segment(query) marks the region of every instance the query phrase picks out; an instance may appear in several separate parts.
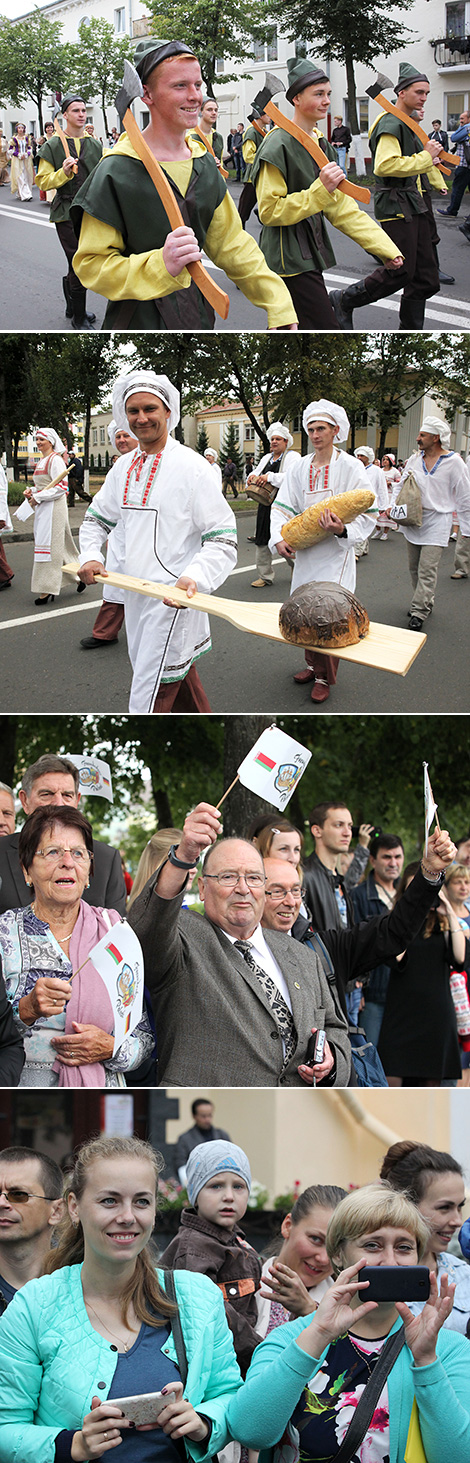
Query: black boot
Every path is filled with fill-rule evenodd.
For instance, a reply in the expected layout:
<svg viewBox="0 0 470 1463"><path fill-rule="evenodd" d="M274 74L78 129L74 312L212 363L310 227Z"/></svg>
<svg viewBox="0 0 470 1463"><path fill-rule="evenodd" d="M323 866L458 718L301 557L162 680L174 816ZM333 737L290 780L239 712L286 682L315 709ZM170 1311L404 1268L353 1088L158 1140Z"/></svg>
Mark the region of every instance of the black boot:
<svg viewBox="0 0 470 1463"><path fill-rule="evenodd" d="M400 323L399 330L424 330L424 324L426 301L418 299L405 299L402 297L399 316Z"/></svg>
<svg viewBox="0 0 470 1463"><path fill-rule="evenodd" d="M71 293L68 276L62 278L63 291L66 303L66 318L72 318L74 313Z"/></svg>
<svg viewBox="0 0 470 1463"><path fill-rule="evenodd" d="M464 236L470 243L470 215L462 225L458 226L460 231Z"/></svg>
<svg viewBox="0 0 470 1463"><path fill-rule="evenodd" d="M370 304L371 300L362 281L357 281L342 291L338 290L329 292L329 299L336 317L339 327L344 330L354 330L353 313L354 309Z"/></svg>

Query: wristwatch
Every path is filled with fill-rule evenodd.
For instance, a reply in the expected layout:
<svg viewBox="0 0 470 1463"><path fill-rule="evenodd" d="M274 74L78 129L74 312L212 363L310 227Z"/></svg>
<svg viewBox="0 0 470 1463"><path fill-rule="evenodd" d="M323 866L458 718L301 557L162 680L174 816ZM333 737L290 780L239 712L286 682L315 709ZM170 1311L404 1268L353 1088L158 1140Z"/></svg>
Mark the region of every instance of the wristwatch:
<svg viewBox="0 0 470 1463"><path fill-rule="evenodd" d="M197 860L193 860L189 863L181 860L177 856L175 847L173 844L170 848L168 855L168 861L177 868L187 871L195 866Z"/></svg>

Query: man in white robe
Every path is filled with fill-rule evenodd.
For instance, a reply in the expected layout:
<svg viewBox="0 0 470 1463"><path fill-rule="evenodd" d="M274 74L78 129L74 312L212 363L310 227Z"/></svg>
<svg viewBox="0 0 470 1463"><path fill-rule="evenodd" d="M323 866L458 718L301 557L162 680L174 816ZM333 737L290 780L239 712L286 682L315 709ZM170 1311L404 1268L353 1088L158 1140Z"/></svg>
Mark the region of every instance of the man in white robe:
<svg viewBox="0 0 470 1463"><path fill-rule="evenodd" d="M270 444L270 452L264 455L256 468L247 476L247 486L251 485L275 487L280 490L289 467L300 460L300 454L290 450L293 446L293 438L287 427L282 422L273 422L266 431ZM274 577L272 555L269 545L271 529L271 506L260 503L258 508L255 534L257 579L252 582L252 587L261 588L273 583Z"/></svg>
<svg viewBox="0 0 470 1463"><path fill-rule="evenodd" d="M422 506L422 524L418 526L404 522L399 525L408 545L408 559L413 591L411 606L408 612L410 630L421 631L424 620L431 614L434 603L439 564L443 548L447 546L451 532L453 510L457 510L461 534L465 537L470 536L470 474L462 458L450 449L451 430L447 422L432 414L424 418L417 440L419 451L408 459L402 478L395 486L392 497L392 508L407 475L411 472L421 492Z"/></svg>
<svg viewBox="0 0 470 1463"><path fill-rule="evenodd" d="M370 485L376 495L378 508L381 512L387 509L389 501L387 483L384 471L374 460L375 456L373 448L365 444L355 449L354 455L363 465L367 473ZM356 560L369 553L369 536L361 542L357 542L355 546L355 554Z"/></svg>
<svg viewBox="0 0 470 1463"><path fill-rule="evenodd" d="M185 589L190 599L198 590L209 594L223 583L236 563L236 526L233 512L225 502L213 472L200 455L176 442L169 434L180 420L180 395L165 376L138 369L116 380L113 391L113 415L118 428L129 430L138 438L139 450L115 463L85 516L80 535L81 575L85 583L93 583L96 573L103 573L102 543L119 522L123 525L125 545L125 572L129 575ZM134 673L128 709L134 713L211 710L194 664L211 646L208 615L178 607L169 597L163 602L125 590L125 616L129 653Z"/></svg>
<svg viewBox="0 0 470 1463"><path fill-rule="evenodd" d="M345 442L349 436L350 425L345 410L336 403L322 399L309 404L303 414L303 425L313 445L314 453L302 458L289 469L281 490L271 510L271 531L270 548L289 561L295 560L292 582L292 592L298 585L314 582L337 582L354 593L356 582L355 545L371 533L375 522L374 516L363 514L347 525L328 508L328 500L334 495L369 485L363 465L336 447L336 441ZM320 501L325 501L325 510L320 520L321 527L327 531L328 538L311 547L294 552L281 538L281 526ZM315 650L307 650L304 655L308 666L293 677L299 683L313 681L311 696L312 702L321 703L328 698L331 685L336 681L338 658Z"/></svg>

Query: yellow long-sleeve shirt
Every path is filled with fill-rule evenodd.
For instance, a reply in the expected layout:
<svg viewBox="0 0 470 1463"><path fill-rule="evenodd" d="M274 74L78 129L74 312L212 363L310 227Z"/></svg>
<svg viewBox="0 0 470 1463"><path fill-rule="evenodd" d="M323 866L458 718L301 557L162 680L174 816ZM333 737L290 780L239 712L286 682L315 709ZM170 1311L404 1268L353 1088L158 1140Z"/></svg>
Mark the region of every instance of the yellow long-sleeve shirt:
<svg viewBox="0 0 470 1463"><path fill-rule="evenodd" d="M51 163L44 158L40 158L36 181L39 188L45 192L55 188L58 189L71 180L62 167L56 171ZM78 158L80 155L80 138L73 138Z"/></svg>
<svg viewBox="0 0 470 1463"><path fill-rule="evenodd" d="M248 139L242 143L242 152L243 158L246 166L251 166L256 156L257 148L253 139Z"/></svg>
<svg viewBox="0 0 470 1463"><path fill-rule="evenodd" d="M401 177L416 176L418 188L422 192L419 174L425 173L431 186L440 192L447 193L442 174L434 164L430 153L425 149L408 157L402 154L398 138L390 134L383 134L378 141L374 165L374 171L378 177L394 176Z"/></svg>
<svg viewBox="0 0 470 1463"><path fill-rule="evenodd" d="M318 177L307 189L288 195L286 182L281 172L272 164L263 162L256 186L259 216L263 225L289 226L322 211L331 224L363 247L386 262L397 257L397 246L374 219L361 210L353 198L337 189L330 194Z"/></svg>

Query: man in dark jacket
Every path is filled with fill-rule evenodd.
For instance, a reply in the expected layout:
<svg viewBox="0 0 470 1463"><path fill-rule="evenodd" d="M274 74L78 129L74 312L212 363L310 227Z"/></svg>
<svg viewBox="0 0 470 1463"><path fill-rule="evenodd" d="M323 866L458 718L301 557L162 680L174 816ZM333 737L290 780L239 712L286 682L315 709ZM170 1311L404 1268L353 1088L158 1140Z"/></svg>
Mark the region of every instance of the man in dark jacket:
<svg viewBox="0 0 470 1463"><path fill-rule="evenodd" d="M351 895L356 924L392 909L395 903L396 883L402 871L404 859L403 843L397 835L381 834L372 842L369 854L372 870L365 881L354 888ZM367 987L365 1004L361 1016L361 1024L369 1040L377 1047L384 1012L390 973L390 967L384 964L376 967L371 971Z"/></svg>
<svg viewBox="0 0 470 1463"><path fill-rule="evenodd" d="M177 1141L174 1157L174 1168L182 1184L186 1184L186 1168L190 1154L194 1148L202 1143L220 1140L231 1141L229 1134L224 1130L213 1126L214 1106L210 1100L201 1097L195 1099L191 1105L191 1112L194 1119L194 1125L180 1135Z"/></svg>
<svg viewBox="0 0 470 1463"><path fill-rule="evenodd" d="M79 773L74 764L67 759L46 753L25 771L19 795L24 811L27 816L37 808L48 805L77 807L80 799ZM83 898L88 904L116 910L124 916L126 905L126 892L119 851L101 842L94 841L94 868L88 888L84 890ZM19 833L0 839L0 913L30 904L34 896L23 875L18 856Z"/></svg>
<svg viewBox="0 0 470 1463"><path fill-rule="evenodd" d="M344 803L331 801L318 804L312 811L309 821L316 851L306 860L304 875L306 902L312 916L315 930L352 928L355 921L351 899L336 868L338 856L348 851L352 835L352 817Z"/></svg>

